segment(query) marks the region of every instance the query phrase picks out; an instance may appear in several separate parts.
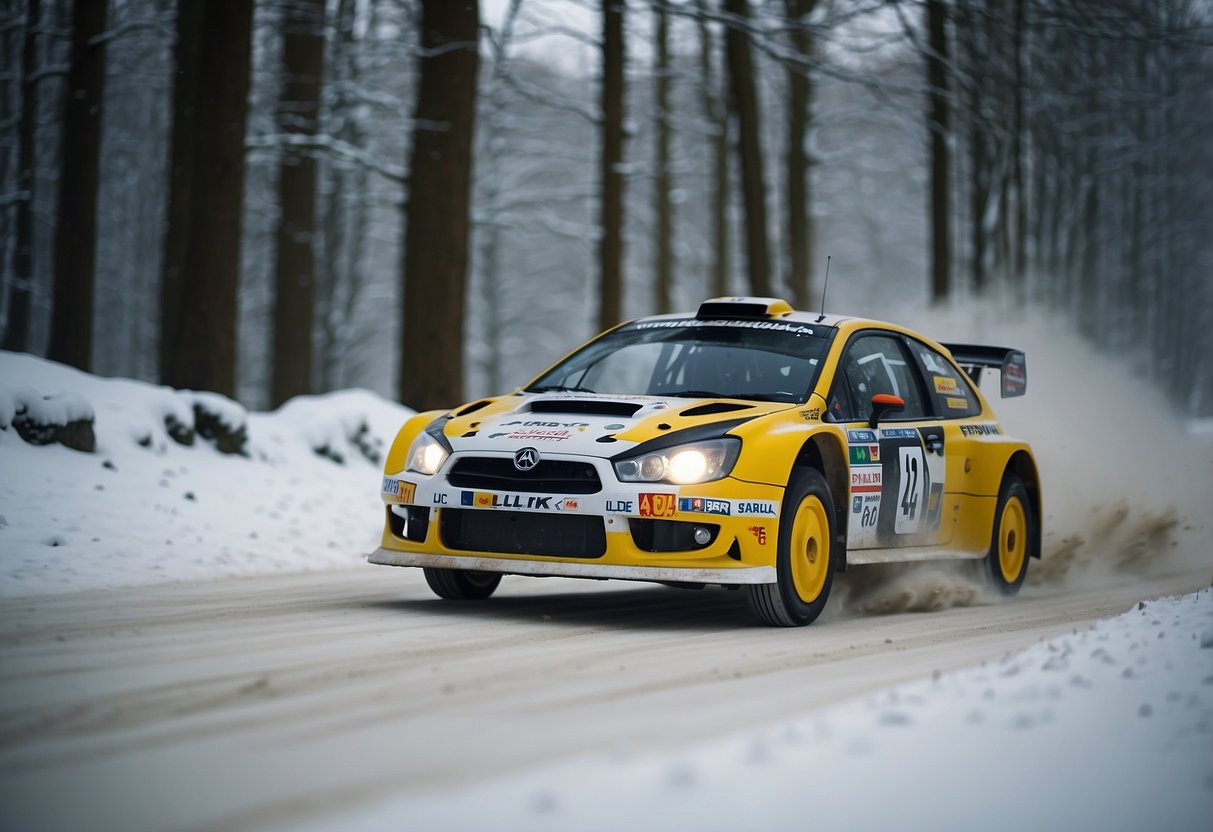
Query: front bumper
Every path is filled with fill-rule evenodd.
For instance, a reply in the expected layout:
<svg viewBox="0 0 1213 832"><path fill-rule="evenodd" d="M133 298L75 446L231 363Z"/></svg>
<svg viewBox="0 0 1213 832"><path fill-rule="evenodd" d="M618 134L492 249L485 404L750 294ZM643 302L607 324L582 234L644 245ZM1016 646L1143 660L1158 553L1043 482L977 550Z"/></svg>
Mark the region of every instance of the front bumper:
<svg viewBox="0 0 1213 832"><path fill-rule="evenodd" d="M774 583L781 487L726 478L693 486L613 482L606 461L592 460L600 475L601 487L592 493L544 493L468 488L451 484L441 473L430 478L404 473L384 477L383 498L388 508L380 548L368 558L374 564L474 570L526 575L730 585Z"/></svg>

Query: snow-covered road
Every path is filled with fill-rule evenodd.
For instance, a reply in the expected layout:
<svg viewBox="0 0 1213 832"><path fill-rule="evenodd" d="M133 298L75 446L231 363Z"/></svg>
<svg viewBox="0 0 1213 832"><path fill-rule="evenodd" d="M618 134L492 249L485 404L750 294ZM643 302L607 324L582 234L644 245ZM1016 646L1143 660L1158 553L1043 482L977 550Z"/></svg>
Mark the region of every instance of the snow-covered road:
<svg viewBox="0 0 1213 832"><path fill-rule="evenodd" d="M337 830L381 806L444 796L451 827L492 825L493 808L464 806L459 795L528 770L557 772L590 754L621 756L682 750L710 738L800 717L814 709L992 659L1126 611L1139 600L1207 588L1208 570L1189 568L1148 578L1121 576L1091 588L1035 586L1008 602L888 615L840 611L808 629L779 630L751 626L741 596L723 591L692 592L653 586L512 578L489 603L462 605L432 598L418 571L366 566L351 570L56 595L16 600L0 606L0 826L6 829L270 829L314 824Z"/></svg>

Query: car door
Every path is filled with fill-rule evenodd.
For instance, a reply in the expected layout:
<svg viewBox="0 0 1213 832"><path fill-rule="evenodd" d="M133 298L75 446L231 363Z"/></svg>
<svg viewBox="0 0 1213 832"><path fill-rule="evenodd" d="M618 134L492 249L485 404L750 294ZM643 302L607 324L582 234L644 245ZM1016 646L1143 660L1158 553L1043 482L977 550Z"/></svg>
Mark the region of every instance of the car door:
<svg viewBox="0 0 1213 832"><path fill-rule="evenodd" d="M844 349L827 404L834 420L846 423L850 469L850 509L848 517L848 547L853 549L935 545L944 538L940 521L946 473L944 433L926 391L919 365L912 359L900 334L872 329L853 336ZM905 402L901 411L885 414L874 428L870 423L874 395L893 395Z"/></svg>

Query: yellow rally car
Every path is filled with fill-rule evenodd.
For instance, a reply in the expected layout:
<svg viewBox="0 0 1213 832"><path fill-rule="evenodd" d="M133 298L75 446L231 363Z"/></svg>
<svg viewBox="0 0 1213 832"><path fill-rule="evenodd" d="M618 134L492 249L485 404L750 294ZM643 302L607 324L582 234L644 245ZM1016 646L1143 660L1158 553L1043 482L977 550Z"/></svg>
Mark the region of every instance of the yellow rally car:
<svg viewBox="0 0 1213 832"><path fill-rule="evenodd" d="M522 389L443 412L419 413L402 427L387 458L381 496L387 506L381 547L369 557L373 564L423 567L429 587L446 599L484 599L494 592L503 574L620 579L746 588L751 609L767 625L796 626L811 623L824 609L835 572L857 564L934 559L984 559L991 582L1008 595L1022 586L1030 557L1040 557L1040 489L1034 457L1027 443L1007 437L976 384L984 367L1000 370L1002 395L1021 395L1027 386L1024 353L1002 348L942 345L899 326L855 318L797 312L781 299L719 298L703 302L697 313L653 317L622 324L588 343Z"/></svg>

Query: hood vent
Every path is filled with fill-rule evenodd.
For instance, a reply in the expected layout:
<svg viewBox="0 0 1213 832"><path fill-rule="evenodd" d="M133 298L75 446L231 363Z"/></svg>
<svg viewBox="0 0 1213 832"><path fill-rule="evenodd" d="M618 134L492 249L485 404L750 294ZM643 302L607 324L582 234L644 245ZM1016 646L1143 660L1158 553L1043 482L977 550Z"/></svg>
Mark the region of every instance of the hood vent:
<svg viewBox="0 0 1213 832"><path fill-rule="evenodd" d="M492 403L487 399L485 400L481 400L466 406L452 414L453 417L462 417L481 409Z"/></svg>
<svg viewBox="0 0 1213 832"><path fill-rule="evenodd" d="M688 417L692 417L712 415L737 411L747 409L751 409L754 405L743 404L732 402L715 402L696 406L680 412L679 416Z"/></svg>
<svg viewBox="0 0 1213 832"><path fill-rule="evenodd" d="M550 399L548 400L536 400L531 403L530 408L531 413L558 413L587 414L622 417L631 417L644 405L633 402L594 400L566 399Z"/></svg>

